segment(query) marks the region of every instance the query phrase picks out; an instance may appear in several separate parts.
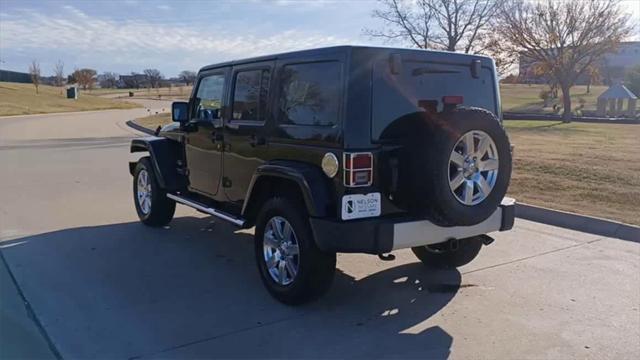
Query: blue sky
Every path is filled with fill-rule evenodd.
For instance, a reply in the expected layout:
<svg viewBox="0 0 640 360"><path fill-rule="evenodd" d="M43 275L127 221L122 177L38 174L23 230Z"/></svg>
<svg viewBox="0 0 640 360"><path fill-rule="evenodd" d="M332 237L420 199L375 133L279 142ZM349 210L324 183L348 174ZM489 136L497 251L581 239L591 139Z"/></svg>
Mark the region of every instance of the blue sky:
<svg viewBox="0 0 640 360"><path fill-rule="evenodd" d="M96 0L90 1L53 0L33 1L0 0L0 68L19 71L27 71L29 63L35 59L39 61L44 75L51 75L55 62L63 60L67 74L75 68L86 67L125 74L147 68L157 68L166 76L170 77L185 69L194 70L208 64L227 60L291 50L342 44L365 44L384 45L380 41L371 39L362 33L363 28L380 26L379 22L370 17L377 4L375 0L229 0L207 1ZM640 23L640 0L626 0L622 3L628 11L634 13L635 22ZM387 45L401 46L406 44L396 43Z"/></svg>
<svg viewBox="0 0 640 360"><path fill-rule="evenodd" d="M370 15L377 3L367 0L343 1L227 0L223 1L151 1L145 0L95 1L14 1L0 0L0 68L25 72L33 58L40 62L43 75L51 74L58 59L63 60L67 73L77 67L92 67L100 72L111 71L123 74L148 68L156 68L170 77L185 69L196 70L202 66L220 61L298 49L344 44L381 44L362 35L362 28L377 24Z"/></svg>

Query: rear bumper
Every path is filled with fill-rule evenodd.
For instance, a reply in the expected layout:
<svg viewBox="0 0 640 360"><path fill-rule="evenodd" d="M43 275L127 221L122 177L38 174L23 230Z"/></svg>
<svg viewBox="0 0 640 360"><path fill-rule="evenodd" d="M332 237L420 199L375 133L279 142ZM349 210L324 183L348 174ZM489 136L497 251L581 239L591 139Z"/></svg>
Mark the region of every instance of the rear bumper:
<svg viewBox="0 0 640 360"><path fill-rule="evenodd" d="M493 232L510 230L513 226L515 215L515 200L510 198L504 198L501 204L491 216L482 222L471 226L441 227L427 220L411 220L404 218L396 218L392 219L378 218L344 222L340 221L316 218L310 218L313 233L319 248L327 252L341 252L379 254L386 253L395 250L444 242L454 238L460 239Z"/></svg>

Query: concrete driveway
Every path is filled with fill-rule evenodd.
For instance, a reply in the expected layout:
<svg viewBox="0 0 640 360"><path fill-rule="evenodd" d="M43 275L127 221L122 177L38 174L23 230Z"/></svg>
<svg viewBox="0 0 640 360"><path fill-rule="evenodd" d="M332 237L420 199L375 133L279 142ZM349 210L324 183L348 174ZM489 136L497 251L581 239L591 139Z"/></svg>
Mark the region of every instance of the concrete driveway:
<svg viewBox="0 0 640 360"><path fill-rule="evenodd" d="M272 300L263 288L254 264L251 234L181 206L169 228L150 229L137 222L131 196L131 178L128 172L128 141L137 134L123 123L146 112L142 109L0 118L0 245L4 264L0 264L0 357L128 358L301 357L519 358L541 358L640 359L640 243L601 237L519 220L512 232L495 234L496 242L485 248L477 260L457 271L428 272L408 251L397 252L398 260L386 263L367 255L339 255L335 283L328 295L317 302L303 307L287 307ZM150 107L167 107L165 103L150 103Z"/></svg>

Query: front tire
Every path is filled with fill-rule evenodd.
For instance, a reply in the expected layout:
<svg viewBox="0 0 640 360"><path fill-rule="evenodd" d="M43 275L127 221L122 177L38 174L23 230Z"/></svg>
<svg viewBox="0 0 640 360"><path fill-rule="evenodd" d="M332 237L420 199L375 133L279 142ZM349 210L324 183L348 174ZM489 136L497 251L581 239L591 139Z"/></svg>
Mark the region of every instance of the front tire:
<svg viewBox="0 0 640 360"><path fill-rule="evenodd" d="M477 257L483 245L484 236L483 235L457 240L457 247L453 247L451 241L438 244L415 247L411 249L418 259L422 261L424 265L431 268L440 269L456 268L468 264Z"/></svg>
<svg viewBox="0 0 640 360"><path fill-rule="evenodd" d="M138 162L134 171L133 186L133 194L136 211L141 222L148 226L157 227L163 226L169 223L174 217L176 202L166 197L166 193L159 185L149 157L143 157Z"/></svg>
<svg viewBox="0 0 640 360"><path fill-rule="evenodd" d="M283 197L274 197L267 201L263 206L258 216L255 232L255 255L260 275L265 286L271 295L282 303L296 305L308 302L316 299L322 295L329 289L334 277L336 262L336 254L322 252L316 246L305 209L303 205L291 199Z"/></svg>

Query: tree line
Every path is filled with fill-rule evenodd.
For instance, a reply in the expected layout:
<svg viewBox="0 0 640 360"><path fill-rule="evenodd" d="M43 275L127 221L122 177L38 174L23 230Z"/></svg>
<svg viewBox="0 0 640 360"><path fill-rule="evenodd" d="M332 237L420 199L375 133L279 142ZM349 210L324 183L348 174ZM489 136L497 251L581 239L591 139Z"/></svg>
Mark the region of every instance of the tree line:
<svg viewBox="0 0 640 360"><path fill-rule="evenodd" d="M383 27L372 29L364 29L364 33L372 37L425 49L431 49L488 55L493 57L502 76L513 71L513 66L524 58L533 63L536 73L545 75L552 90L559 88L562 93L564 122L572 118L570 93L572 87L580 76L587 75L591 78L598 77L597 65L604 55L616 51L620 43L630 35L633 28L628 14L623 11L619 0L541 0L537 1L521 0L379 0L379 8L373 11L372 16L382 21Z"/></svg>
<svg viewBox="0 0 640 360"><path fill-rule="evenodd" d="M127 75L121 75L114 72L104 72L100 74L94 69L88 68L77 68L65 77L64 64L62 61L58 61L53 68L53 75L51 78L52 85L61 87L67 84L76 84L84 90L95 88L96 84L103 88L115 88L121 85L126 88L137 88L146 87L157 88L162 86L165 81L164 75L158 69L145 69L142 73L132 72ZM43 78L41 74L40 64L37 60L33 60L29 67L29 73L37 94L39 86L42 82ZM196 71L185 70L178 74L178 80L192 86L196 78Z"/></svg>
<svg viewBox="0 0 640 360"><path fill-rule="evenodd" d="M568 121L572 117L570 92L577 79L586 74L591 80L598 77L598 64L605 54L616 51L620 43L631 34L633 28L628 14L623 11L620 0L460 0L379 0L378 8L371 13L373 17L381 20L382 27L364 29L364 33L374 38L380 38L396 44L420 48L488 55L493 57L500 75L507 75L520 60L528 58L537 74L543 74L548 81L552 93L562 92L563 108L563 120ZM121 76L107 71L99 76L94 69L77 69L65 79L70 83L77 83L84 89L92 89L97 82L103 87L114 87L120 80L127 88L158 87L163 83L164 77L158 69L146 69L141 73L134 72ZM60 86L64 83L64 64L58 62L54 68L55 83ZM36 90L40 80L40 67L35 60L29 68ZM179 75L180 80L190 85L195 81L196 72L184 70Z"/></svg>

